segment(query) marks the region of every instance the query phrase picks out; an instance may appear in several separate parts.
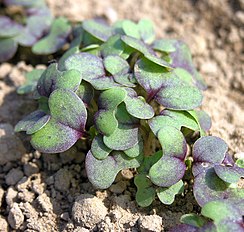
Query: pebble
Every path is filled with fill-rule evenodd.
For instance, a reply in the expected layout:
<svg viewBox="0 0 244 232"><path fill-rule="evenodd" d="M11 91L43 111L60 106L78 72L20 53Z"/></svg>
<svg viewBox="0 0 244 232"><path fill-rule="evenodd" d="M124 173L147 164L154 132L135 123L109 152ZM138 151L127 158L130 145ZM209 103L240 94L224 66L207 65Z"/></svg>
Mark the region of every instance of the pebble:
<svg viewBox="0 0 244 232"><path fill-rule="evenodd" d="M37 166L38 165L32 162L30 162L25 164L24 165L24 172L26 176L30 176L34 174L39 172L39 167Z"/></svg>
<svg viewBox="0 0 244 232"><path fill-rule="evenodd" d="M28 189L23 189L22 191L18 193L18 199L22 200L20 201L28 202L32 202L34 200L35 196L35 195L34 193L27 190Z"/></svg>
<svg viewBox="0 0 244 232"><path fill-rule="evenodd" d="M1 224L0 228L0 232L5 232L9 231L8 228L8 224L5 218L0 215L0 226Z"/></svg>
<svg viewBox="0 0 244 232"><path fill-rule="evenodd" d="M71 180L71 175L69 171L67 169L63 168L59 170L55 175L54 179L54 183L55 189L61 191L61 192L65 192L69 190L69 188Z"/></svg>
<svg viewBox="0 0 244 232"><path fill-rule="evenodd" d="M41 207L44 212L50 212L54 209L53 208L50 198L46 195L46 193L41 194L43 195L38 196L36 200L37 200L38 203Z"/></svg>
<svg viewBox="0 0 244 232"><path fill-rule="evenodd" d="M11 169L6 176L5 179L6 184L10 185L14 185L24 176L23 172L19 169L17 168L13 168L15 169Z"/></svg>
<svg viewBox="0 0 244 232"><path fill-rule="evenodd" d="M161 232L163 229L162 218L160 216L156 215L151 215L147 216L141 216L138 221L139 228L141 232Z"/></svg>
<svg viewBox="0 0 244 232"><path fill-rule="evenodd" d="M13 205L11 209L10 210L8 217L8 222L13 229L19 229L23 223L24 221L24 216L22 212L17 203L13 203Z"/></svg>
<svg viewBox="0 0 244 232"><path fill-rule="evenodd" d="M5 190L0 187L0 206L1 208L3 197L4 197L4 193L6 193L3 191Z"/></svg>
<svg viewBox="0 0 244 232"><path fill-rule="evenodd" d="M117 194L121 194L122 193L126 190L127 186L126 181L121 181L115 184L112 184L110 188L109 189L110 191Z"/></svg>
<svg viewBox="0 0 244 232"><path fill-rule="evenodd" d="M72 216L77 225L85 226L86 228L93 229L100 221L104 220L105 217L108 212L102 201L98 198L90 194L83 194L79 196L76 199L72 208Z"/></svg>
<svg viewBox="0 0 244 232"><path fill-rule="evenodd" d="M9 187L7 190L5 199L7 204L11 207L15 201L17 197L18 192L12 187Z"/></svg>
<svg viewBox="0 0 244 232"><path fill-rule="evenodd" d="M10 124L6 123L1 123L0 126L0 165L4 165L9 162L14 161L20 160L21 156L25 153L25 149L20 139L14 134L14 130L12 126Z"/></svg>
<svg viewBox="0 0 244 232"><path fill-rule="evenodd" d="M3 63L0 67L0 79L2 79L6 77L10 72L12 68L12 66L8 63Z"/></svg>

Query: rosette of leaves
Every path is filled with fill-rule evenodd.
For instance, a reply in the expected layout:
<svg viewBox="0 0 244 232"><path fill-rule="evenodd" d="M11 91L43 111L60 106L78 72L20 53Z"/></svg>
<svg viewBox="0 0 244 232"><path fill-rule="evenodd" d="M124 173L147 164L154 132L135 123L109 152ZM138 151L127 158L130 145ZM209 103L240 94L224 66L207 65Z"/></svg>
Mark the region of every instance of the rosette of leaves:
<svg viewBox="0 0 244 232"><path fill-rule="evenodd" d="M100 20L86 20L80 24L74 26L72 32L72 40L69 48L57 62L52 64L43 72L35 71L31 74L26 83L19 93L34 92L33 96L39 101L39 109L22 120L16 126L15 131L25 131L31 135L31 142L34 148L42 152L51 153L63 152L71 147L79 139L85 140L89 147L85 162L88 179L96 187L102 189L108 188L122 169L136 168L138 173L135 178L135 184L137 188L136 200L140 206L149 206L156 196L165 204L170 204L174 201L175 195L182 192L185 173L191 166L185 164L187 157L187 141L192 135L201 137L199 141L204 141L206 134L211 125L211 120L205 112L197 109L202 103L202 90L206 87L193 65L191 56L188 47L182 42L175 40L155 40L155 34L151 22L147 20L142 20L137 24L127 20L120 21L111 26ZM200 176L196 171L202 162L198 153L194 152L193 172L199 184L194 190L198 201L202 204L197 190L204 192ZM229 183L231 178L227 178L223 159L216 160L211 154L208 162L216 165L215 171L224 181ZM150 146L158 141L160 145L153 150ZM201 142L197 142L193 149L196 149ZM232 166L234 174L236 167Z"/></svg>
<svg viewBox="0 0 244 232"><path fill-rule="evenodd" d="M17 21L7 16L0 16L0 62L5 61L13 57L17 50L19 45L26 47L32 47L33 53L38 54L51 54L55 52L61 48L66 42L67 38L71 31L71 27L68 22L65 18L61 18L53 19L50 11L46 5L44 1L40 0L36 1L27 1L23 0L19 1L13 0L4 0L5 6L16 5L23 8L24 13L22 19L17 17Z"/></svg>

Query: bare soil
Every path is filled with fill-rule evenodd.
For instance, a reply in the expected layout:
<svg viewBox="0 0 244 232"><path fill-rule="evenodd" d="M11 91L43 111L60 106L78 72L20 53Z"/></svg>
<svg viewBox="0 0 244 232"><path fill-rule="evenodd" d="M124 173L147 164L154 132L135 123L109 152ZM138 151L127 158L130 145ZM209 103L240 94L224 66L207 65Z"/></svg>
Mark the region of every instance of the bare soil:
<svg viewBox="0 0 244 232"><path fill-rule="evenodd" d="M170 227L178 224L182 214L193 212L198 212L199 208L190 191L184 196L178 196L175 202L170 206L164 206L157 200L149 207L144 209L137 206L135 200L136 189L132 179L133 173L128 170L123 172L117 177L116 182L106 191L96 191L87 180L83 162L85 157L81 144L65 153L52 155L42 154L32 149L26 136L19 134L14 134L13 127L22 117L34 109L35 105L29 96L18 96L15 89L25 81L24 74L34 67L23 62L15 63L4 63L0 65L0 208L0 232L11 231L38 231L42 232L61 231L66 232L73 231L77 232L96 231L168 231ZM231 154L237 157L244 152L244 52L244 0L238 0L149 0L110 0L106 1L86 0L47 0L55 16L61 15L67 17L72 21L78 21L89 18L104 17L111 23L119 19L128 18L136 21L142 18L150 18L154 23L158 37L175 38L183 39L190 46L196 66L208 84L208 90L204 93L205 97L202 108L212 116L212 127L210 134L223 138L229 145Z"/></svg>

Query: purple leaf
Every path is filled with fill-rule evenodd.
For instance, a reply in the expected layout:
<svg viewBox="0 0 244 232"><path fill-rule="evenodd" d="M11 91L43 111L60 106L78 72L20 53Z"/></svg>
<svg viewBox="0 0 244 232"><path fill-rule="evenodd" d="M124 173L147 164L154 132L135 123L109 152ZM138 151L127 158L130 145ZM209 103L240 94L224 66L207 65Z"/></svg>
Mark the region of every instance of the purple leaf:
<svg viewBox="0 0 244 232"><path fill-rule="evenodd" d="M193 152L194 162L204 162L220 164L224 159L225 155L228 150L228 146L225 142L225 141L217 137L213 136L206 136L201 138L196 141L193 147Z"/></svg>
<svg viewBox="0 0 244 232"><path fill-rule="evenodd" d="M0 37L1 39L6 37L7 38L16 36L22 32L23 28L23 26L10 19L9 17L4 16L0 16Z"/></svg>

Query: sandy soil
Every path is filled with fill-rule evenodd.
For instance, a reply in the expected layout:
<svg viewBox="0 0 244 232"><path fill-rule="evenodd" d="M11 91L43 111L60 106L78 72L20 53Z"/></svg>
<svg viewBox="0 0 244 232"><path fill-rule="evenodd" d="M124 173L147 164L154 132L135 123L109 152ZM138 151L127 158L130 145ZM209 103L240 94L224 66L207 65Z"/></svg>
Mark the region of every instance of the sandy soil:
<svg viewBox="0 0 244 232"><path fill-rule="evenodd" d="M13 131L13 127L19 119L36 107L29 96L18 96L15 91L25 80L24 73L34 68L22 61L15 65L6 63L0 65L0 197L0 232L7 231L38 231L42 232L59 231L73 231L78 232L95 231L167 231L172 226L178 223L182 214L199 211L190 191L185 197L179 196L172 206L164 206L157 200L149 208L143 209L139 208L134 201L136 190L132 180L133 174L129 171L122 172L117 178L115 184L105 191L96 191L87 180L83 162L85 155L79 146L61 154L51 156L33 151L27 138L21 134L15 135ZM205 79L209 87L205 93L205 97L202 108L211 115L213 122L210 134L222 137L229 145L231 154L237 156L244 151L244 68L243 64L244 58L244 30L242 26L244 22L244 0L217 0L213 1L209 0L140 0L136 1L126 0L111 0L105 1L85 0L81 1L75 0L47 0L54 14L68 17L71 21L79 21L87 18L100 17L105 17L111 22L124 18L136 20L143 18L149 18L154 22L158 37L180 38L188 43L192 51L196 65Z"/></svg>

